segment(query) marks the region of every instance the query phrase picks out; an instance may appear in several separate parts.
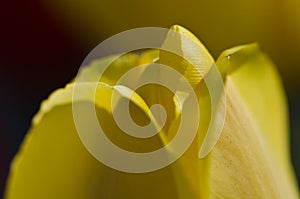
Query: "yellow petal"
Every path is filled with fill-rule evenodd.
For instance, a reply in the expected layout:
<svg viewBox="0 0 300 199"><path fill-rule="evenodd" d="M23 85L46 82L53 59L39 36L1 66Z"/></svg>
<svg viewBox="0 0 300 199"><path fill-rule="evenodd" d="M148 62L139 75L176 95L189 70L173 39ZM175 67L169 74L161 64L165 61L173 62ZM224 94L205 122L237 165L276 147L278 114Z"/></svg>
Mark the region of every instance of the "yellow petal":
<svg viewBox="0 0 300 199"><path fill-rule="evenodd" d="M203 80L204 76L210 71L214 64L214 60L204 46L191 32L180 26L177 25L172 27L165 40L163 46L165 50L161 50L158 62L174 69L181 73L184 78L186 78L194 89L194 91L198 98L200 114L199 128L195 140L183 156L182 155L176 164L172 165L176 179L177 184L181 187L179 190L180 198L205 198L207 195L207 182L206 167L209 162L208 158L201 160L197 157L210 124L211 112L211 101L207 86ZM179 122L178 118L175 118L169 129L168 135L176 134L178 128ZM217 140L211 141L210 139L207 149L214 145ZM190 117L194 117L192 114Z"/></svg>
<svg viewBox="0 0 300 199"><path fill-rule="evenodd" d="M219 141L209 156L210 160L210 165L207 171L209 177L208 185L210 198L261 198L265 199L272 198L299 198L296 185L286 169L281 167L281 163L276 160L274 152L270 146L267 139L258 127L256 122L242 100L243 99L238 92L236 85L229 75L226 82L227 104L227 108L225 125ZM290 164L289 161L284 164Z"/></svg>
<svg viewBox="0 0 300 199"><path fill-rule="evenodd" d="M178 25L175 25L170 28L170 30L163 44L162 48L166 50L160 50L159 60L159 64L160 63L173 68L183 74L184 76L191 84L194 88L203 78L203 77L209 70L214 63L214 60L208 51L205 47L191 32L184 28Z"/></svg>
<svg viewBox="0 0 300 199"><path fill-rule="evenodd" d="M177 186L175 182L172 170L168 167L155 172L142 174L131 174L118 171L103 165L90 154L83 145L77 134L73 119L72 110L72 102L85 109L96 104L97 116L107 135L115 144L126 150L143 152L150 151L163 146L159 136L155 136L144 142L133 138L125 134L113 123L112 112L110 103L111 99L112 91L115 90L119 93L119 98L114 109L118 109L118 105L123 98L131 99L131 104L133 108L133 119L147 120L149 111L146 105L140 97L136 93L132 96L128 89L123 86L108 86L107 84L101 83L97 86L96 101L94 99L94 79L89 79L94 73L96 68L91 67L86 69L80 74L83 82L77 84L77 88L80 92L74 100L72 95L74 84L67 85L65 89L61 89L55 92L42 104L41 109L34 119L33 124L23 144L19 153L14 160L11 170L6 193L6 199L27 198L91 198L177 198ZM108 71L105 77L109 83L114 83L114 76L109 76L115 71L111 71L111 74ZM146 56L153 57L147 53L140 59L134 58L140 63L144 63L149 60ZM104 60L100 60L97 67L100 68ZM129 63L130 67L134 67L137 62Z"/></svg>
<svg viewBox="0 0 300 199"><path fill-rule="evenodd" d="M247 108L247 112L250 112L251 116L255 122L260 131L267 141L280 164L290 163L289 146L289 136L287 123L288 123L286 98L283 90L281 81L273 64L268 58L267 56L261 53L257 44L252 44L250 45L240 46L224 51L220 56L217 62L220 65L226 66L229 76L236 88L243 102Z"/></svg>
<svg viewBox="0 0 300 199"><path fill-rule="evenodd" d="M209 170L209 184L211 196L217 198L299 198L293 171L289 157L288 142L287 115L285 97L282 88L280 80L274 66L266 56L260 52L256 44L241 46L230 49L221 54L221 55L216 63L227 69L226 85L227 103L227 110L225 126L220 139L210 156L211 162Z"/></svg>
<svg viewBox="0 0 300 199"><path fill-rule="evenodd" d="M133 53L129 53L122 55L114 55L107 57L95 60L92 61L88 67L83 67L79 72L77 76L77 82L102 82L106 83L111 86L115 85L118 81L126 72L135 67L141 65L149 63L154 60L158 58L158 50L149 50L144 52L140 55ZM131 79L133 81L138 78L136 77ZM144 71L140 71L141 74Z"/></svg>
<svg viewBox="0 0 300 199"><path fill-rule="evenodd" d="M65 89L57 91L42 105L41 110L34 119L33 125L18 155L14 160L5 199L34 198L161 198L181 199L222 198L299 198L288 156L288 151L285 100L277 75L270 61L258 50L256 45L242 46L225 51L218 60L217 64L222 76L226 80L225 88L227 99L225 125L219 141L213 132L209 134L207 151L218 140L210 154L202 159L198 159L198 154L211 122L216 126L219 120L210 119L219 109L213 111L209 109L213 102L210 97L209 89L204 80L211 74L214 62L207 50L191 33L179 26L174 26L168 35L164 44L167 48L171 46L180 56L160 50L158 63L167 65L179 72L190 82L199 100L201 118L197 137L184 155L171 165L155 172L139 174L129 174L112 169L100 163L86 150L78 136L72 114L72 100L83 110L96 106L97 117L107 137L119 147L132 152L149 152L164 146L176 133L180 120L180 113L189 99L189 95L179 89L177 98L167 89L157 85L147 85L135 91L123 85L116 85L120 76L141 63L151 63L141 70L132 84L136 84L146 76L148 71L155 70L159 75L162 71L158 68L153 68L151 62L157 61L157 51L150 52L147 56L126 55L113 62L100 80L106 83L97 83L102 66L116 57L110 57L93 63L91 67L80 71L79 96L72 99L73 84L68 85ZM158 102L165 107L168 114L167 124L159 134L143 141L124 134L113 121L112 112L119 111L124 100L130 100L130 111L133 120L142 126L153 120L155 124L158 115L152 115L149 107ZM183 33L174 37L173 31ZM113 98L113 91L117 92L117 97ZM95 81L97 86L94 101ZM158 75L156 81L164 78ZM265 113L265 109L272 115ZM181 59L183 55L187 60Z"/></svg>

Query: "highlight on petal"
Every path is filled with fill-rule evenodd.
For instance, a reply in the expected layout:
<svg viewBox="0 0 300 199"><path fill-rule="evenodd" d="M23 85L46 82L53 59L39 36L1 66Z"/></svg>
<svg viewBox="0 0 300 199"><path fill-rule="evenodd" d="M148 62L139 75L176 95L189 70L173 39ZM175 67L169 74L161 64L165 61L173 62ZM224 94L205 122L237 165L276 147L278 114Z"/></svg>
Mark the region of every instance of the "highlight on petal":
<svg viewBox="0 0 300 199"><path fill-rule="evenodd" d="M175 69L182 73L185 78L189 80L189 81L193 87L197 86L203 78L203 76L207 73L214 63L214 60L206 48L191 32L184 28L178 25L175 25L171 27L169 32L163 44L163 48L171 51L168 52L161 49L159 57L159 62Z"/></svg>

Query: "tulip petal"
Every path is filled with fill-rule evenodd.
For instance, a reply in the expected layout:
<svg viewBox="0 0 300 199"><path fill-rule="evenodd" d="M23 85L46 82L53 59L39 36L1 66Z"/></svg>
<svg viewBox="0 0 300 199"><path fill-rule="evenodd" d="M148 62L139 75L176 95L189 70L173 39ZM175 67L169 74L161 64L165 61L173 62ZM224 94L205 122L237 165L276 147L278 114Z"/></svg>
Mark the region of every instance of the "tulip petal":
<svg viewBox="0 0 300 199"><path fill-rule="evenodd" d="M248 107L243 103L242 98L235 84L229 75L226 82L227 104L227 108L226 119L224 128L220 138L217 144L209 156L210 162L207 172L209 176L208 186L208 190L210 198L289 198L299 198L296 186L292 177L286 168L281 167L281 165L274 156L274 152L268 143L268 141L257 125L256 121L248 110Z"/></svg>
<svg viewBox="0 0 300 199"><path fill-rule="evenodd" d="M90 63L88 67L82 67L77 76L77 82L102 82L106 83L111 86L116 85L118 81L126 72L135 67L140 65L147 64L153 61L158 58L158 50L148 50L139 55L136 53L129 53L122 55L114 55L95 60ZM136 76L133 80L138 79ZM140 71L141 74L144 71Z"/></svg>
<svg viewBox="0 0 300 199"><path fill-rule="evenodd" d="M158 62L173 68L182 74L183 78L187 79L194 89L199 101L200 119L198 131L195 140L183 156L182 155L176 164L172 165L173 167L176 179L179 188L179 194L181 198L204 198L208 195L207 188L208 183L207 179L206 170L209 163L209 158L201 159L198 158L198 154L206 136L208 134L208 141L204 150L211 148L217 141L217 139L210 139L214 132L206 133L210 126L211 116L211 101L207 85L203 80L204 76L208 74L214 64L214 60L202 43L190 32L181 26L176 25L172 27L165 40L163 47L164 50L160 50L159 60ZM180 121L178 116L171 124L168 135L172 135L176 133Z"/></svg>
<svg viewBox="0 0 300 199"><path fill-rule="evenodd" d="M160 137L157 136L149 140L147 144L138 142L125 136L120 139L117 134L123 134L112 122L110 100L111 93L114 88L102 83L99 84L96 94L96 102L91 97L94 90L93 84L85 83L78 83L79 90L81 93L78 98L73 99L72 95L74 84L68 85L65 89L61 89L53 93L47 101L43 102L41 109L34 119L33 125L12 165L6 193L6 199L31 198L52 198L109 198L178 198L177 189L172 170L168 167L152 173L136 174L131 174L117 171L106 166L95 159L86 149L78 137L72 115L72 103L80 103L80 106L84 108L96 103L99 120L108 134L107 136L118 145L126 149L133 151L139 150L144 151L151 151L154 147L159 148L163 146ZM120 93L121 98L130 98L135 106L133 110L135 117L140 117L147 119L148 116L135 110L142 108L144 113L149 113L141 99L136 96L129 95L121 89L115 89ZM140 144L132 147L136 143Z"/></svg>
<svg viewBox="0 0 300 199"><path fill-rule="evenodd" d="M169 32L163 44L163 50L160 51L159 62L167 66L172 67L179 72L190 82L193 87L197 86L204 76L209 70L214 63L214 60L206 48L191 32L184 28L178 25L175 25L171 27Z"/></svg>
<svg viewBox="0 0 300 199"><path fill-rule="evenodd" d="M226 84L227 102L227 110L225 126L220 139L210 156L211 162L209 172L211 177L209 182L210 194L212 198L289 198L299 198L294 177L293 170L290 163L288 147L287 112L285 99L280 80L274 66L268 58L261 52L256 44L240 46L224 51L218 59L217 64L227 70Z"/></svg>
<svg viewBox="0 0 300 199"><path fill-rule="evenodd" d="M82 144L76 131L72 117L71 94L73 89L70 85L64 90L60 90L53 94L48 101L44 102L42 110L47 111L37 120L28 134L19 154L15 159L12 166L11 175L9 180L6 198L10 199L21 198L72 198L76 199L89 198L166 198L177 198L176 190L171 170L166 168L154 173L137 175L120 172L105 166L92 157ZM98 109L101 118L103 123L108 122L106 126L114 133L117 131L110 121L105 119L108 114L103 110ZM108 95L111 90L101 85L100 92L102 97L106 92ZM83 107L91 100L86 99L78 99ZM88 86L84 86L85 93ZM148 190L151 188L157 191ZM126 141L122 140L123 145ZM162 182L161 177L165 178Z"/></svg>
<svg viewBox="0 0 300 199"><path fill-rule="evenodd" d="M239 46L225 51L221 54L217 62L220 65L226 65L230 79L232 80L243 102L247 108L259 129L276 155L282 163L290 162L289 152L289 148L287 109L286 97L283 91L282 84L275 67L268 57L261 52L257 44L251 44L249 45Z"/></svg>
<svg viewBox="0 0 300 199"><path fill-rule="evenodd" d="M225 91L227 99L225 125L221 135L210 131L211 125L220 125L221 109L211 110L212 103L216 103L211 99L209 87L206 81L214 65L214 60L200 41L187 30L179 26L173 26L164 43L164 48L170 50L148 51L139 56L135 53L112 56L92 62L90 66L82 69L74 82L55 92L42 104L41 109L33 120L33 124L21 148L12 165L5 199L74 198L150 198L195 199L206 198L299 198L289 158L287 128L287 115L286 104L280 81L273 65L265 55L260 52L256 44L236 47L223 52L216 63L225 84ZM122 149L133 152L149 152L166 146L175 135L180 124L182 111L190 99L190 93L178 87L175 94L163 86L154 84L144 85L136 90L119 82L121 76L138 65L144 64L128 85L136 85L148 76L150 72L157 82L163 79L161 68L155 67L156 63L167 65L182 74L182 78L175 78L176 84L180 85L185 77L198 97L201 119L196 137L191 145L181 157L170 165L155 172L136 174L117 171L96 160L79 138L74 119L74 104L84 110L93 107L96 111L96 118L109 140ZM125 119L123 105L129 103L129 117L142 127L151 122L159 133L147 139L139 139L126 134L115 122L113 115L118 113ZM163 129L160 122L164 112L152 112L151 105L162 104L167 114L167 119ZM198 155L200 149L205 155L200 159ZM106 150L109 157L111 151ZM107 63L110 67L105 70ZM73 95L76 88L77 95ZM85 119L90 120L88 114ZM172 155L172 149L168 152Z"/></svg>

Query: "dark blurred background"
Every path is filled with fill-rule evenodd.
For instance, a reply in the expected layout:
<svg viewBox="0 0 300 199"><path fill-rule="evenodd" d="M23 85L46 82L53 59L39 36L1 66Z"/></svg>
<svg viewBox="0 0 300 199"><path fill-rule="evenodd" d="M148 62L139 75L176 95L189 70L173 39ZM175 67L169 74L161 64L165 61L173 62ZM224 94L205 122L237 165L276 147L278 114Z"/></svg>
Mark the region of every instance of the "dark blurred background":
<svg viewBox="0 0 300 199"><path fill-rule="evenodd" d="M300 14L300 0L254 0L244 1L234 0L220 1L214 0L210 1L192 0L179 1L175 0L162 2L158 0L145 1L131 0L127 1L105 0L88 0L84 1L74 0L24 0L22 1L2 1L0 9L0 56L1 60L0 87L0 198L3 193L10 163L17 151L23 138L30 126L31 119L38 109L41 101L46 98L55 89L62 87L74 77L83 60L90 50L106 38L126 29L149 26L169 27L174 24L179 24L185 26L198 36L208 48L215 58L225 49L236 45L257 41L261 47L275 62L282 77L287 94L290 109L291 147L293 164L296 170L299 182L300 176L300 144L296 143L300 140Z"/></svg>

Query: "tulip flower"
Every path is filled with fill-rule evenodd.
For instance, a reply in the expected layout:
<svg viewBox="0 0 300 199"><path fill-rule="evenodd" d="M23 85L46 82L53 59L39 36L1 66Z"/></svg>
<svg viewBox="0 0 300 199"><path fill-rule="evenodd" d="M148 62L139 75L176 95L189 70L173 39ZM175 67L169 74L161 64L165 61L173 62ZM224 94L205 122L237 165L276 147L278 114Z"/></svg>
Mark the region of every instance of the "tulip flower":
<svg viewBox="0 0 300 199"><path fill-rule="evenodd" d="M48 199L117 198L149 198L195 199L218 198L279 198L288 199L299 198L297 186L289 155L287 108L283 89L274 65L266 55L261 52L257 44L238 46L224 51L215 62L203 44L187 30L179 26L174 26L170 29L181 34L174 39L171 33L165 37L164 45L175 45L186 58L195 60L196 65L186 62L183 58L162 50L148 50L142 53L133 52L122 55L115 59L104 72L95 90L90 83L101 67L111 60L113 56L96 60L79 72L78 76L82 81L76 84L75 80L69 83L65 88L59 89L43 102L39 111L33 119L32 125L19 152L13 162L7 184L5 199ZM82 142L73 116L74 104L83 112L91 106L95 107L97 118L105 134L115 145L128 151L140 153L156 150L169 144L174 138L180 122L179 116L182 115L189 97L183 93L177 95L162 86L149 84L134 90L118 83L119 78L125 73L139 65L146 65L132 80L133 83L147 73L153 63L164 64L179 72L189 83L197 98L200 109L200 120L196 137L186 151L178 159L167 166L160 169L142 173L126 172L118 170L98 161ZM130 115L135 123L144 126L154 121L154 128L160 128L159 115L153 114L148 107L158 103L165 108L167 119L158 134L141 140L127 135L115 124L113 114L118 112L124 100L129 102ZM224 93L226 100L224 124L220 134L207 139L212 134L208 131L213 112L210 108L212 101L205 79L211 72L213 65L217 66L221 79L224 84ZM78 92L76 99L73 92L76 86ZM222 120L213 120L214 127ZM111 151L107 150L105 154L110 157ZM89 94L95 92L94 100ZM167 152L172 155L171 149ZM217 113L222 109L216 109ZM84 118L88 121L92 118Z"/></svg>

